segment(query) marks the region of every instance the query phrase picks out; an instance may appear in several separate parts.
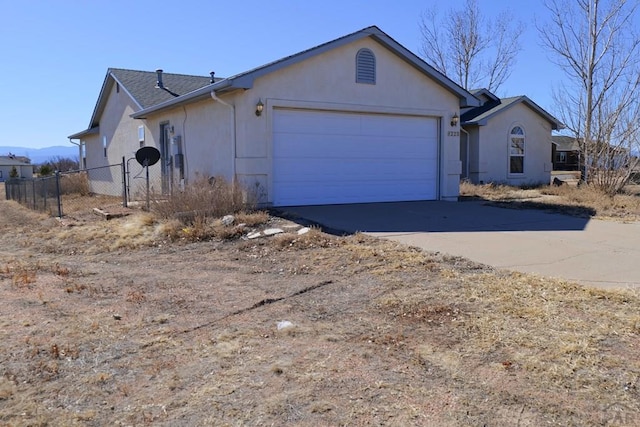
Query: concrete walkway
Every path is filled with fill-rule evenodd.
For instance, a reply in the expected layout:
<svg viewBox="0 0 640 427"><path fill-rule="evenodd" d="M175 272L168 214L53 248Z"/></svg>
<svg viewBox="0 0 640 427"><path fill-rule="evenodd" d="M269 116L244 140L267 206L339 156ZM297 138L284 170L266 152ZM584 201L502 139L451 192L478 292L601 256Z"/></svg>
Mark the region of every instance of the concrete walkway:
<svg viewBox="0 0 640 427"><path fill-rule="evenodd" d="M479 202L412 202L290 207L282 209L290 215L297 216L333 231L351 233L358 231L371 235L390 239L427 250L465 257L474 261L511 270L562 278L588 285L604 287L640 287L640 223L625 224L616 222L573 217L536 210L521 210L492 207Z"/></svg>

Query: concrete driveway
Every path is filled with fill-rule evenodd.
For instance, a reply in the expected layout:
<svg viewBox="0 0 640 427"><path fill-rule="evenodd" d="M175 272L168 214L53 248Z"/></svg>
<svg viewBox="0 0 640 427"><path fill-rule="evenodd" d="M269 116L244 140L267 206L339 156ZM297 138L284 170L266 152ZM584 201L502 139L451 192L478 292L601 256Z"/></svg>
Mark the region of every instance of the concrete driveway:
<svg viewBox="0 0 640 427"><path fill-rule="evenodd" d="M479 202L431 202L412 202L290 207L281 209L290 215L297 216L336 232L352 233L357 231L429 250L464 257L480 263L511 270L561 278L601 287L640 287L640 223L627 224L615 222L573 217L536 210L521 210L492 207Z"/></svg>

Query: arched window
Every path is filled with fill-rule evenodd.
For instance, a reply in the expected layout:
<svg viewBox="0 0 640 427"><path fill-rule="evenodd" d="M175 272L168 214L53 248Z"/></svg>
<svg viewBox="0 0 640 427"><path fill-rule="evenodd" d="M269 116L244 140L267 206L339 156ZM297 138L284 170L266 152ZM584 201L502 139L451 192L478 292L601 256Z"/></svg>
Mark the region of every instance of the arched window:
<svg viewBox="0 0 640 427"><path fill-rule="evenodd" d="M509 174L524 174L525 141L525 134L524 129L520 126L515 126L510 130L509 141Z"/></svg>
<svg viewBox="0 0 640 427"><path fill-rule="evenodd" d="M368 49L364 48L358 51L356 55L356 83L376 84L376 60L372 51Z"/></svg>

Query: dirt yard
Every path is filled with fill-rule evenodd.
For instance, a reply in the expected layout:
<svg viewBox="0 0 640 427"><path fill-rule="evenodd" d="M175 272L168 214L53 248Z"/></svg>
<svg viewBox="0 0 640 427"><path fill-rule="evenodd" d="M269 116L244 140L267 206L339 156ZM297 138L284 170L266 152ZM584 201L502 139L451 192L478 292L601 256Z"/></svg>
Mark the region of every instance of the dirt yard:
<svg viewBox="0 0 640 427"><path fill-rule="evenodd" d="M168 240L161 223L141 213L108 221L88 220L73 226L26 210L3 199L0 204L0 426L101 425L218 426L250 425L343 426L377 425L398 426L567 426L640 425L640 297L631 293L608 291L502 271L360 235L336 237L315 230L298 237L298 225L274 217L261 227L282 226L289 233L265 238L193 242Z"/></svg>

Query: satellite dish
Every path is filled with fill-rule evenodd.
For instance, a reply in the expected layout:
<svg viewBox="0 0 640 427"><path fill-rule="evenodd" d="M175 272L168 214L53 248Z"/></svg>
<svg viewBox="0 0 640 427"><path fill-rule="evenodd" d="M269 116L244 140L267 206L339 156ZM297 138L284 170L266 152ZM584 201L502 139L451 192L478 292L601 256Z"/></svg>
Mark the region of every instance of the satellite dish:
<svg viewBox="0 0 640 427"><path fill-rule="evenodd" d="M155 164L159 161L161 156L160 152L157 148L149 146L145 146L147 147L143 147L136 151L135 157L139 164L143 166L150 166Z"/></svg>

